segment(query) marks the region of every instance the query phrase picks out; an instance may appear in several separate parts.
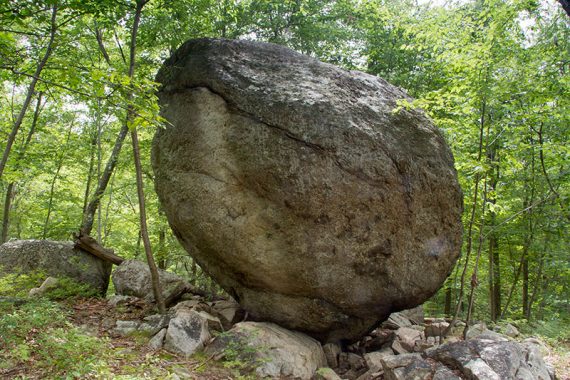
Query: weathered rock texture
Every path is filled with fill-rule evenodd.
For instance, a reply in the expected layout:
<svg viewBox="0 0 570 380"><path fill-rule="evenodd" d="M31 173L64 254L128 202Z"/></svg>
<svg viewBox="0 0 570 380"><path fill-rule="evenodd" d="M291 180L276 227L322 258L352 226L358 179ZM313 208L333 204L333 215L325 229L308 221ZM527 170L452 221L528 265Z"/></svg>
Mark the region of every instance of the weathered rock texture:
<svg viewBox="0 0 570 380"><path fill-rule="evenodd" d="M5 243L0 246L0 278L5 273L24 273L41 272L48 276L58 278L67 277L80 283L88 285L100 294L105 296L108 286L112 265L88 253L74 247L72 242L41 240L17 240Z"/></svg>
<svg viewBox="0 0 570 380"><path fill-rule="evenodd" d="M410 100L404 92L381 79L359 72L349 72L273 44L242 41L201 39L188 41L165 63L157 78L162 84L159 97L167 125L156 134L152 152L156 188L172 228L184 247L254 318L273 321L293 329L304 331L322 340L356 339L395 311L413 307L430 297L444 281L458 256L461 237L462 198L451 153L439 131L425 115L417 110L398 109L398 100Z"/></svg>
<svg viewBox="0 0 570 380"><path fill-rule="evenodd" d="M311 379L317 369L326 365L326 357L319 342L299 332L290 331L272 323L254 322L242 322L237 324L224 335L216 339L206 349L207 354L213 354L217 356L225 356L227 360L237 360L250 364L259 378L286 379Z"/></svg>

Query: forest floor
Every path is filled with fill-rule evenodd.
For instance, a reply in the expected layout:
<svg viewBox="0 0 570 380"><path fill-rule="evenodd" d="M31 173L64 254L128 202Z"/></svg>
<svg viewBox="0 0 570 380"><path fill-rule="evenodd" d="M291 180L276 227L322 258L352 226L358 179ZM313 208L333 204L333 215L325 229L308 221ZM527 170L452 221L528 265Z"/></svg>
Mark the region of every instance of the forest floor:
<svg viewBox="0 0 570 380"><path fill-rule="evenodd" d="M56 304L47 301L16 307L0 303L0 379L174 379L231 379L242 378L236 368L229 368L206 357L197 355L187 358L171 354L163 350L153 351L147 345L149 338L141 335L125 337L112 332L116 320L137 320L149 311L141 307L118 308L110 307L105 299L89 298L76 300L73 304L66 303Z"/></svg>
<svg viewBox="0 0 570 380"><path fill-rule="evenodd" d="M185 358L162 351L153 351L147 346L148 336L119 336L112 331L116 320L137 320L149 312L143 305L130 305L124 308L109 306L105 299L85 298L71 302L56 303L49 301L40 301L19 306L0 304L0 379L221 379L248 379L239 373L239 363L218 363L205 356L196 356ZM570 380L570 342L546 344L548 350L545 360L554 366L559 380Z"/></svg>

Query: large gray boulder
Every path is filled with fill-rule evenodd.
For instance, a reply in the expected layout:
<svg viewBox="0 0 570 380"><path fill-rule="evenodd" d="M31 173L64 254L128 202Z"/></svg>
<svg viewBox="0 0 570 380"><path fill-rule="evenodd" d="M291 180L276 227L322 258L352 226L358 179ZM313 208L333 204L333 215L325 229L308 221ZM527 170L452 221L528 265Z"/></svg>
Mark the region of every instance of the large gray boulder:
<svg viewBox="0 0 570 380"><path fill-rule="evenodd" d="M245 41L203 39L187 41L164 65L156 78L162 85L158 95L166 125L155 136L152 155L156 189L174 233L196 261L256 319L273 321L289 328L304 331L321 340L357 339L393 312L417 306L434 294L448 275L458 257L461 240L462 197L450 152L441 133L421 111L398 107L400 100L411 100L406 93L379 78L356 71L346 71L274 44Z"/></svg>
<svg viewBox="0 0 570 380"><path fill-rule="evenodd" d="M21 273L25 274L36 273L43 273L46 277L50 276L56 278L68 278L78 283L87 285L100 295L105 296L108 286L112 265L82 250L74 248L74 244L70 242L43 240L16 240L4 243L0 247L0 276L11 273Z"/></svg>

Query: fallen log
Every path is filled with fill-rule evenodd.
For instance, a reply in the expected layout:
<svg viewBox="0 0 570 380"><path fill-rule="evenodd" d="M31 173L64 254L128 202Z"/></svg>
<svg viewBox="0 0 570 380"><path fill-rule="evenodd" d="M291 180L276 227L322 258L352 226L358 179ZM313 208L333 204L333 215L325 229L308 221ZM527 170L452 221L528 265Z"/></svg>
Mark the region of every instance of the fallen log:
<svg viewBox="0 0 570 380"><path fill-rule="evenodd" d="M85 234L81 230L78 234L74 234L74 244L75 248L81 249L101 259L109 262L116 265L120 265L125 259L115 254L113 250L102 247L95 239L90 236Z"/></svg>

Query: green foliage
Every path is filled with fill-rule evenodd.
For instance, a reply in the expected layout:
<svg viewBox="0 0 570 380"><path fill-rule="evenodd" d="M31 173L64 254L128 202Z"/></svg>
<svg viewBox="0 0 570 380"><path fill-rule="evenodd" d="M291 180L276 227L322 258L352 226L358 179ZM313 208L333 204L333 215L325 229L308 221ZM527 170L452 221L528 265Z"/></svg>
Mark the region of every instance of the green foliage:
<svg viewBox="0 0 570 380"><path fill-rule="evenodd" d="M47 300L35 300L26 303L19 307L0 304L0 358L4 368L9 368L24 364L33 365L37 371L51 378L63 376L80 377L92 373L99 363L101 359L105 341L84 334L67 322L67 312L57 304Z"/></svg>
<svg viewBox="0 0 570 380"><path fill-rule="evenodd" d="M7 237L67 240L80 225L84 204L91 199L129 107L136 112L131 126L139 129L150 239L161 266L188 276L198 286L216 289L205 273L195 265L170 231L154 191L150 155L152 135L161 122L153 79L160 64L186 39L200 37L248 38L283 44L320 59L351 69L357 68L382 77L408 91L417 100L399 103L399 107L423 107L450 142L465 198L464 230L465 242L459 264L446 285L454 307L458 300L462 269L466 267L465 290L478 262L478 287L475 291L475 319L491 318L490 283L499 286L503 318L548 319L550 315L567 316L570 293L569 236L570 160L570 117L569 76L570 30L568 19L558 4L523 0L468 0L440 6L421 5L409 0L284 0L154 0L145 5L140 25L134 78L128 78L128 53L135 2L61 0L55 50L44 69L0 183L0 205L3 210L8 185L13 182ZM23 102L33 69L44 52L50 25L49 1L2 1L0 11L0 134L6 137ZM125 144L97 215L93 235L124 258L142 258L131 144ZM2 280L0 289L14 288L7 293L23 295L39 278L13 278L14 284ZM440 292L429 302L432 313L444 314L446 292ZM32 111L40 97L37 115ZM467 315L462 307L460 317Z"/></svg>
<svg viewBox="0 0 570 380"><path fill-rule="evenodd" d="M253 346L247 336L243 336L232 332L223 332L216 335L217 343L223 346L222 356L222 362L224 367L237 371L240 375L245 376L244 379L254 375L255 369L261 365L267 360L264 356L264 348Z"/></svg>
<svg viewBox="0 0 570 380"><path fill-rule="evenodd" d="M40 286L47 276L43 273L39 272L35 272L26 274L21 274L16 271L13 273L9 273L1 274L0 281L0 297L27 297L30 290Z"/></svg>
<svg viewBox="0 0 570 380"><path fill-rule="evenodd" d="M40 271L19 273L16 269L13 273L3 274L0 280L0 297L11 297L20 298L27 297L30 290L39 287L48 276L44 273ZM62 300L79 297L93 297L97 296L98 292L90 286L86 284L80 283L68 277L57 278L57 285L47 290L43 296L51 300Z"/></svg>
<svg viewBox="0 0 570 380"><path fill-rule="evenodd" d="M176 378L164 367L173 360L166 354L149 354L145 355L133 346L133 350L124 350L121 346L114 348L108 338L98 338L87 333L69 322L70 311L58 303L43 298L30 300L21 306L0 302L0 372L17 368L26 369L22 378L63 379L94 378L133 379L159 378L163 379Z"/></svg>
<svg viewBox="0 0 570 380"><path fill-rule="evenodd" d="M46 297L52 300L64 300L72 298L82 297L84 298L95 297L98 295L98 291L94 289L90 286L86 284L80 283L70 278L66 277L62 277L57 279L57 284L54 288L50 289L45 293L45 297Z"/></svg>
<svg viewBox="0 0 570 380"><path fill-rule="evenodd" d="M542 338L550 344L555 347L562 344L567 345L570 343L570 332L568 328L570 321L567 316L563 317L558 316L557 318L553 318L546 320L529 321L525 320L516 321L517 326L524 335L531 336L537 336Z"/></svg>

